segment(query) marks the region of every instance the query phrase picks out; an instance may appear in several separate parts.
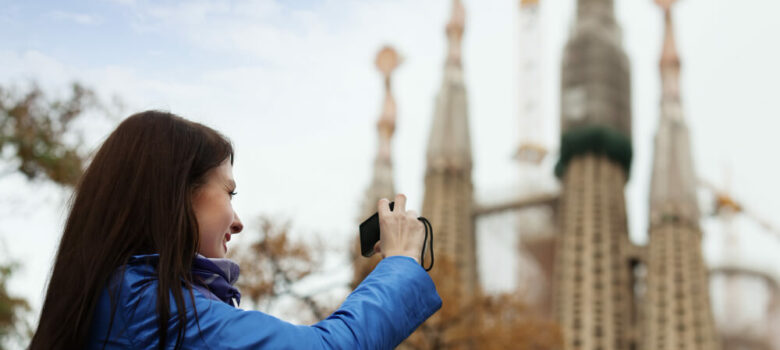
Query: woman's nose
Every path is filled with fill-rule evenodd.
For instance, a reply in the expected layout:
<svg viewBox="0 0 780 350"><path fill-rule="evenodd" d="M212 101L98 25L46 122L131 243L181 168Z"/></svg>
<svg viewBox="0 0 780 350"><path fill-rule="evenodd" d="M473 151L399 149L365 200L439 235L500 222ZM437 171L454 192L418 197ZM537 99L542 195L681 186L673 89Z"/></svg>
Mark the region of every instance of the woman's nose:
<svg viewBox="0 0 780 350"><path fill-rule="evenodd" d="M234 217L233 221L231 225L231 234L236 234L240 233L243 229L243 225L240 219L236 213L234 211Z"/></svg>

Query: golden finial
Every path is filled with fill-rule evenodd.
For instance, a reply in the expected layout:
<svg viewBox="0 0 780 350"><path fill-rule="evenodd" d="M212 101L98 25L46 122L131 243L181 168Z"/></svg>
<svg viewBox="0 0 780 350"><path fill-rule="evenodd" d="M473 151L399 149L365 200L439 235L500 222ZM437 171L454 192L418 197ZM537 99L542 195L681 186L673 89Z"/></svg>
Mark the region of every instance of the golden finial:
<svg viewBox="0 0 780 350"><path fill-rule="evenodd" d="M396 50L389 46L384 46L378 53L376 57L375 63L377 67L382 73L385 77L389 77L393 70L401 63L401 59Z"/></svg>
<svg viewBox="0 0 780 350"><path fill-rule="evenodd" d="M540 0L520 0L520 5L523 6L538 5L539 1Z"/></svg>
<svg viewBox="0 0 780 350"><path fill-rule="evenodd" d="M677 0L655 0L656 3L665 11L670 11L671 7Z"/></svg>

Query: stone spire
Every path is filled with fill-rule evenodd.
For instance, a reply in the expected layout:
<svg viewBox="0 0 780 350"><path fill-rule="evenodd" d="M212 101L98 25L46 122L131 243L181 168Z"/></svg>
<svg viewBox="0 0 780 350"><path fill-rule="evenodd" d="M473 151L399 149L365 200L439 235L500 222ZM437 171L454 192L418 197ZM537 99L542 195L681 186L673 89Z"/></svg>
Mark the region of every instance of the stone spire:
<svg viewBox="0 0 780 350"><path fill-rule="evenodd" d="M696 196L697 180L694 169L691 153L688 129L683 117L679 86L681 65L675 42L671 10L671 5L675 0L655 0L664 11L665 25L665 32L663 46L659 65L662 84L662 92L660 106L661 111L658 129L656 136L653 170L650 192L651 221L661 220L662 215L673 213L686 221L698 226L699 212Z"/></svg>
<svg viewBox="0 0 780 350"><path fill-rule="evenodd" d="M427 162L422 214L430 220L436 229L435 244L437 266L448 258L456 266L464 293L470 294L476 291L478 281L477 274L473 209L472 158L469 130L467 98L464 85L461 61L461 41L464 30L465 18L465 11L460 0L453 0L452 14L446 29L448 47L442 85L438 94L427 147Z"/></svg>
<svg viewBox="0 0 780 350"><path fill-rule="evenodd" d="M662 90L663 98L662 103L667 102L673 102L679 104L680 98L680 90L679 86L680 78L680 69L681 65L679 55L677 50L671 11L671 5L675 0L655 0L663 10L664 14L664 42L662 46L661 58L659 63L662 82ZM661 116L670 116L665 111ZM682 113L677 113L680 117Z"/></svg>
<svg viewBox="0 0 780 350"><path fill-rule="evenodd" d="M378 149L374 164L373 177L371 183L367 189L361 215L367 217L376 211L376 202L382 198L393 198L395 193L392 172L391 144L396 124L396 103L391 91L391 74L401 62L401 58L393 48L386 46L378 52L375 63L384 78L384 86L385 90L383 107L377 124L378 140Z"/></svg>
<svg viewBox="0 0 780 350"><path fill-rule="evenodd" d="M467 101L463 78L463 71L461 61L461 41L464 30L465 18L465 11L460 0L453 0L452 14L446 28L448 43L447 56L442 85L436 101L433 124L429 138L427 153L428 168L444 169L454 168L471 172L472 160L467 111Z"/></svg>
<svg viewBox="0 0 780 350"><path fill-rule="evenodd" d="M707 269L702 255L702 234L699 222L699 211L696 198L697 180L694 169L690 146L689 133L684 121L681 105L679 83L680 62L675 43L672 21L671 6L675 0L655 0L664 11L665 25L665 35L660 61L660 70L662 82L661 113L656 136L650 193L650 210L646 289L642 346L642 350L669 349L692 350L719 349L719 343L711 310Z"/></svg>
<svg viewBox="0 0 780 350"><path fill-rule="evenodd" d="M392 199L395 195L392 166L391 144L396 124L396 103L391 91L391 74L401 62L401 58L392 47L385 46L378 52L375 63L384 78L384 101L380 117L377 123L378 141L378 149L374 160L373 177L365 192L358 217L358 222L361 222L377 211L376 206L379 199L384 198ZM373 269L381 259L376 255L368 259L359 254L360 243L357 239L352 250L354 272L352 287L356 287Z"/></svg>

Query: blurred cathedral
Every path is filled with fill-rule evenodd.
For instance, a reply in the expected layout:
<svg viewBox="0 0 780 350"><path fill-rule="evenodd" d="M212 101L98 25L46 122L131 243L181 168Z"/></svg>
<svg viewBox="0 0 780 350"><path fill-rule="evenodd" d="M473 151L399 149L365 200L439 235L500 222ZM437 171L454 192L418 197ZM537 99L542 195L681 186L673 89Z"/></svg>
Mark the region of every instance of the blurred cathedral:
<svg viewBox="0 0 780 350"><path fill-rule="evenodd" d="M452 12L445 29L447 48L443 77L436 101L426 152L425 189L421 214L434 223L436 257L452 257L464 295L472 295L480 289L477 249L477 221L492 214L542 207L551 210L551 228L542 234L521 236L522 251L532 257L539 271L537 283L543 290L528 299L537 313L556 321L562 330L564 349L571 350L714 350L771 349L769 330L755 333L735 332L727 320L715 320L710 294L709 275L746 276L767 281L772 296L777 295L777 285L771 277L732 266L709 270L703 257L701 219L697 190L699 183L692 157L691 144L680 95L680 58L676 47L672 9L675 0L655 0L664 16L664 32L659 65L661 84L660 114L655 138L649 200L648 243L640 247L629 240L624 189L629 177L632 158L631 85L630 62L623 49L621 30L615 17L614 0L576 0L576 10L568 42L563 49L560 86L560 145L554 173L560 185L558 190L547 193L528 193L508 201L481 203L475 200L467 96L463 77L462 46L466 12L461 0L452 0ZM528 131L523 131L517 153L522 170L533 171L548 155L539 135L539 119L544 117L539 108L539 0L519 0L520 24L521 109ZM402 61L393 48L385 47L379 53L375 62L385 81L384 103L377 126L378 146L371 180L358 216L359 221L373 214L377 200L394 196L391 144L396 122L396 103L391 90L391 74ZM355 283L359 282L378 261L355 256Z"/></svg>

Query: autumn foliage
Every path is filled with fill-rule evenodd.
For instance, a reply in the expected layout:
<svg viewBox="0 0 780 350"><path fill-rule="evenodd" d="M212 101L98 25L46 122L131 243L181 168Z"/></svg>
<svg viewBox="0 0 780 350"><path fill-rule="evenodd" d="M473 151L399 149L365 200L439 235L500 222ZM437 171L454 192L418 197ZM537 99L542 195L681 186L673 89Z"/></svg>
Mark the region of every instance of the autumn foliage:
<svg viewBox="0 0 780 350"><path fill-rule="evenodd" d="M92 91L75 82L70 88L70 95L64 99L51 98L35 85L25 89L4 86L0 86L0 181L4 176L19 173L29 180L43 179L64 186L74 186L82 173L88 156L79 150L81 145L80 134L72 125L89 110L98 108L101 104ZM7 292L7 283L19 264L1 258L0 263L0 350L9 340L16 340L22 343L31 336L32 330L25 317L32 310L24 298L12 296Z"/></svg>
<svg viewBox="0 0 780 350"><path fill-rule="evenodd" d="M489 295L479 292L474 295L464 295L455 267L450 258L437 256L435 266L431 273L443 302L442 309L420 326L416 332L398 347L402 349L489 349L550 350L562 348L561 334L556 324L539 316L530 309L517 294ZM242 271L239 285L244 298L248 298L254 308L265 309L281 297L291 297L297 301L298 312L311 315L314 321L324 319L336 305L323 303L310 294L296 293L293 287L296 281L321 273L322 251L317 251L317 246L291 239L289 223L280 223L267 217L261 217L258 231L241 233L254 235L252 244L235 248L230 256L241 264ZM352 256L358 270L352 285L357 285L370 271L378 260ZM356 248L354 241L348 246Z"/></svg>
<svg viewBox="0 0 780 350"><path fill-rule="evenodd" d="M251 308L267 310L283 297L291 298L297 302L299 314L309 314L303 318L316 321L324 319L335 307L316 299L314 293L304 293L296 291L295 284L300 280L322 273L322 263L324 251L316 249L317 245L311 245L291 237L291 223L282 223L261 215L259 219L259 229L255 232L246 232L241 235L252 235L252 242L248 245L236 247L228 255L241 266L241 276L237 284L242 294L242 306L248 300Z"/></svg>
<svg viewBox="0 0 780 350"><path fill-rule="evenodd" d="M27 91L21 92L0 86L0 153L3 157L0 161L5 164L12 164L13 168L4 172L19 172L29 179L46 178L58 184L73 186L82 173L86 155L78 151L81 144L80 136L72 127L73 123L89 109L97 108L100 104L92 91L76 83L71 86L70 96L62 100L49 98L35 85Z"/></svg>
<svg viewBox="0 0 780 350"><path fill-rule="evenodd" d="M17 297L10 295L7 291L7 282L12 273L17 266L16 264L5 264L0 267L0 349L3 348L3 340L9 338L26 338L30 336L31 328L26 322L23 316L30 311L30 306L24 298Z"/></svg>
<svg viewBox="0 0 780 350"><path fill-rule="evenodd" d="M409 349L489 349L550 350L562 348L562 338L558 325L534 313L525 303L519 295L510 293L491 295L478 291L473 295L468 295L463 292L455 266L450 258L437 256L436 265L431 273L443 302L442 309L420 326L416 332L398 348Z"/></svg>

